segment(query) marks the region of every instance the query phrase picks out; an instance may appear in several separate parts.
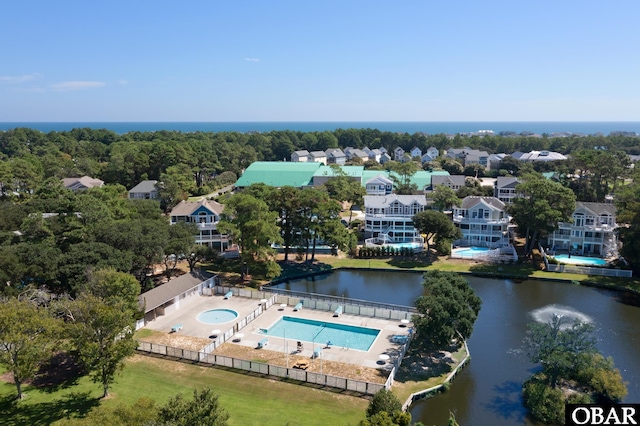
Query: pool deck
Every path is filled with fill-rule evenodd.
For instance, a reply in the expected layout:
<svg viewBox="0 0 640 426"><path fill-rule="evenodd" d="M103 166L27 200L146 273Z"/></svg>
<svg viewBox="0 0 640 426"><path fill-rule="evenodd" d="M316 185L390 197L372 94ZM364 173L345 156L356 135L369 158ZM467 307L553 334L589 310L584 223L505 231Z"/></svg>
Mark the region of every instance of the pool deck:
<svg viewBox="0 0 640 426"><path fill-rule="evenodd" d="M315 342L315 349L322 348L321 359L375 368L390 367L391 362L397 357L401 346L391 340L393 335L407 335L411 324L407 327L399 321L343 314L339 317L334 317L334 312L306 309L293 312L293 306L282 307L277 303L271 306L239 332L245 335L239 342L234 342L230 338L225 344L239 345L256 348L259 341L268 336L258 333L261 328L269 328L284 315L319 321L378 329L380 332L368 351L344 348L336 346L325 348L326 342ZM259 299L252 299L234 296L225 300L221 294L213 296L195 296L181 302L180 308L173 312L148 323L145 328L169 333L175 324L182 324L183 328L178 333L182 335L209 339L212 330L217 329L224 333L233 328L235 324L255 310L261 303ZM238 312L238 317L230 322L219 324L206 324L196 320L197 314L210 309L230 309ZM268 335L269 342L266 350L293 353L296 349L297 339L285 339ZM299 355L312 357L314 349L312 342L303 341L304 349ZM381 354L388 354L391 360L385 364L379 364Z"/></svg>

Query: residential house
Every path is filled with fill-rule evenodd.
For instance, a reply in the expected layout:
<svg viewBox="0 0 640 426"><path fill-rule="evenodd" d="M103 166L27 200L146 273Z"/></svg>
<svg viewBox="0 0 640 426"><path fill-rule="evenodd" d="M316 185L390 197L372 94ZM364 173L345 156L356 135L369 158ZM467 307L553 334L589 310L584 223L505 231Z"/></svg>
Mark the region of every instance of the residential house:
<svg viewBox="0 0 640 426"><path fill-rule="evenodd" d="M567 160L568 157L560 153L546 150L541 151L531 151L527 153L519 152L515 152L510 155L519 160L524 162L557 161L562 161Z"/></svg>
<svg viewBox="0 0 640 426"><path fill-rule="evenodd" d="M421 163L423 164L428 162L435 161L439 155L439 152L437 148L433 147L432 147L428 149L426 153L421 156Z"/></svg>
<svg viewBox="0 0 640 426"><path fill-rule="evenodd" d="M341 149L337 148L328 148L325 152L327 159L327 163L342 165L346 164L346 155Z"/></svg>
<svg viewBox="0 0 640 426"><path fill-rule="evenodd" d="M422 157L422 153L421 149L417 147L413 147L409 152L411 159L418 157L416 158L420 158Z"/></svg>
<svg viewBox="0 0 640 426"><path fill-rule="evenodd" d="M487 161L487 170L499 170L500 166L500 164L504 159L505 157L509 156L508 154L504 153L501 153L497 154L490 154Z"/></svg>
<svg viewBox="0 0 640 426"><path fill-rule="evenodd" d="M494 189L494 196L507 205L512 203L514 198L521 196L516 191L516 186L521 182L515 177L510 177L498 176L495 182Z"/></svg>
<svg viewBox="0 0 640 426"><path fill-rule="evenodd" d="M63 186L75 192L84 190L95 187L102 187L104 183L102 180L89 177L85 175L85 176L78 178L66 178L62 179Z"/></svg>
<svg viewBox="0 0 640 426"><path fill-rule="evenodd" d="M446 151L445 157L451 158L460 161L465 167L473 164L480 164L486 168L488 165L488 159L489 155L487 151L482 151L466 147L461 149L453 148Z"/></svg>
<svg viewBox="0 0 640 426"><path fill-rule="evenodd" d="M306 150L299 150L291 154L291 161L294 162L308 162L309 160L309 152Z"/></svg>
<svg viewBox="0 0 640 426"><path fill-rule="evenodd" d="M182 201L171 210L170 217L170 224L174 225L181 222L197 224L198 232L195 238L195 244L206 245L222 253L229 247L231 242L229 236L225 234L220 234L217 230L217 225L220 219L224 206L212 200L203 199L197 202Z"/></svg>
<svg viewBox="0 0 640 426"><path fill-rule="evenodd" d="M506 246L509 244L509 223L510 219L505 210L505 203L494 197L468 196L461 201L461 207L453 207L453 219L454 225L460 229L462 233L462 238L453 244L465 246L478 246L494 248Z"/></svg>
<svg viewBox="0 0 640 426"><path fill-rule="evenodd" d="M251 163L245 170L233 186L237 191L256 183L262 183L274 187L291 186L301 188L313 185L313 178L315 173L320 169L324 167L329 168L321 163L311 162L274 162L265 161Z"/></svg>
<svg viewBox="0 0 640 426"><path fill-rule="evenodd" d="M381 154L379 162L380 164L384 164L391 160L392 159L390 155L386 152L385 152Z"/></svg>
<svg viewBox="0 0 640 426"><path fill-rule="evenodd" d="M417 213L425 210L427 206L427 202L424 195L403 195L390 194L386 195L368 195L364 197L365 215L365 238L377 238L380 242L391 243L416 242L423 242L423 239L413 225L412 220L413 216Z"/></svg>
<svg viewBox="0 0 640 426"><path fill-rule="evenodd" d="M323 151L313 151L309 153L308 161L311 162L316 162L321 163L326 165L327 163L327 157L325 152Z"/></svg>
<svg viewBox="0 0 640 426"><path fill-rule="evenodd" d="M613 256L617 253L616 232L617 227L616 220L616 208L614 204L606 203L582 202L576 202L576 207L572 215L573 222L562 222L555 231L548 236L547 247L553 251L558 250L568 250L572 253L583 255Z"/></svg>
<svg viewBox="0 0 640 426"><path fill-rule="evenodd" d="M437 186L441 185L446 186L456 191L466 186L466 176L462 175L433 175L431 178L431 183L430 190L433 191Z"/></svg>
<svg viewBox="0 0 640 426"><path fill-rule="evenodd" d="M400 147L396 147L394 151L394 157L393 157L395 161L402 161L405 155L405 153L404 149Z"/></svg>
<svg viewBox="0 0 640 426"><path fill-rule="evenodd" d="M158 180L144 180L138 184L128 191L128 199L158 199L159 195L157 186Z"/></svg>
<svg viewBox="0 0 640 426"><path fill-rule="evenodd" d="M363 150L355 148L349 147L344 150L344 152L347 157L347 161L352 161L357 158L358 159L362 160L364 162L368 160L369 158L369 154L368 154Z"/></svg>
<svg viewBox="0 0 640 426"><path fill-rule="evenodd" d="M393 181L386 176L380 174L366 181L365 185L366 191L368 195L387 195L393 192Z"/></svg>
<svg viewBox="0 0 640 426"><path fill-rule="evenodd" d="M380 162L380 160L382 153L379 149L370 149L366 147L362 150L368 154L368 160L373 161Z"/></svg>

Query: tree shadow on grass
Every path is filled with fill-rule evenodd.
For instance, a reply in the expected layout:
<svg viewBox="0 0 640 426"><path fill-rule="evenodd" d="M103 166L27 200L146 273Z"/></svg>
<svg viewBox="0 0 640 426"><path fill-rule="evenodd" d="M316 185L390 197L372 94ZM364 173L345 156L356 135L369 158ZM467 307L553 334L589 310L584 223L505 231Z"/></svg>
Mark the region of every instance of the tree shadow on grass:
<svg viewBox="0 0 640 426"><path fill-rule="evenodd" d="M15 394L7 395L0 398L0 413L1 423L6 426L35 425L47 425L64 418L73 418L84 417L89 411L100 403L100 398L91 397L90 392L73 392L51 401L33 404L29 404L27 400L21 401L15 399Z"/></svg>
<svg viewBox="0 0 640 426"><path fill-rule="evenodd" d="M459 349L458 345L442 349L416 345L412 344L406 353L401 365L395 378L396 381L402 382L426 380L433 377L438 377L450 373L453 369L455 361L450 355Z"/></svg>
<svg viewBox="0 0 640 426"><path fill-rule="evenodd" d="M490 410L502 418L510 421L514 424L523 424L526 416L526 411L523 406L521 397L522 389L522 383L514 381L507 381L494 387L493 391L498 394L492 398L490 403L486 404L486 408Z"/></svg>
<svg viewBox="0 0 640 426"><path fill-rule="evenodd" d="M68 353L63 352L54 355L48 362L42 365L37 375L31 383L32 386L36 387L45 392L50 393L56 392L62 389L68 388L77 384L79 378L84 374L84 367L79 363L75 357Z"/></svg>

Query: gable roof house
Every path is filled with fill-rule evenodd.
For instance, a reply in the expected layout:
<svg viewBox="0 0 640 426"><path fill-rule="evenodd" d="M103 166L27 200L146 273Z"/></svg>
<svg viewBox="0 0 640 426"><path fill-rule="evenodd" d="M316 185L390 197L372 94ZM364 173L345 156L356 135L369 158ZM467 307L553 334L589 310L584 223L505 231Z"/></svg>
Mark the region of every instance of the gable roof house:
<svg viewBox="0 0 640 426"><path fill-rule="evenodd" d="M195 243L201 245L206 245L222 252L229 248L230 242L229 236L225 234L220 234L217 230L217 225L220 219L224 206L212 200L203 199L196 202L182 201L171 210L170 217L170 224L174 225L181 222L188 223L193 223L197 225L198 233L195 238Z"/></svg>
<svg viewBox="0 0 640 426"><path fill-rule="evenodd" d="M488 165L488 159L489 155L487 151L483 151L472 149L468 147L459 149L453 148L446 151L445 157L460 160L465 167L472 164L480 164L486 168Z"/></svg>
<svg viewBox="0 0 640 426"><path fill-rule="evenodd" d="M62 183L64 187L71 190L75 192L84 190L95 187L102 187L104 183L102 180L89 177L85 175L85 176L78 178L66 178L62 179Z"/></svg>
<svg viewBox="0 0 640 426"><path fill-rule="evenodd" d="M393 192L393 181L383 174L380 174L366 181L365 184L366 191L368 195L387 195Z"/></svg>
<svg viewBox="0 0 640 426"><path fill-rule="evenodd" d="M380 164L384 164L392 159L390 155L387 153L385 152L381 154L379 161Z"/></svg>
<svg viewBox="0 0 640 426"><path fill-rule="evenodd" d="M499 169L500 164L503 160L505 157L509 156L508 154L504 153L500 153L496 154L490 154L487 160L487 170L495 170Z"/></svg>
<svg viewBox="0 0 640 426"><path fill-rule="evenodd" d="M438 149L432 146L433 147L428 148L426 153L430 155L433 159L436 159L440 154Z"/></svg>
<svg viewBox="0 0 640 426"><path fill-rule="evenodd" d="M409 242L418 243L421 249L424 240L413 225L412 218L417 213L423 211L427 208L427 203L424 195L402 195L390 194L385 196L368 195L364 197L365 215L365 238L369 238L367 245L386 243L405 243Z"/></svg>
<svg viewBox="0 0 640 426"><path fill-rule="evenodd" d="M311 162L316 162L321 163L326 165L327 161L327 157L325 152L323 151L313 151L309 153L308 161Z"/></svg>
<svg viewBox="0 0 640 426"><path fill-rule="evenodd" d="M453 207L453 219L454 225L460 229L463 235L461 240L457 241L453 244L465 246L475 246L495 248L502 247L509 245L509 231L508 227L510 218L506 211L505 204L501 201L494 197L468 196L461 201L461 207Z"/></svg>
<svg viewBox="0 0 640 426"><path fill-rule="evenodd" d="M403 157L404 157L405 153L404 149L400 147L396 147L394 151L394 157L393 157L395 161L402 161Z"/></svg>
<svg viewBox="0 0 640 426"><path fill-rule="evenodd" d="M128 191L128 199L158 199L159 197L157 186L158 180L145 180L136 185L132 189Z"/></svg>
<svg viewBox="0 0 640 426"><path fill-rule="evenodd" d="M366 147L362 150L368 154L368 159L372 161L380 162L380 160L382 153L379 149L374 149L372 150Z"/></svg>
<svg viewBox="0 0 640 426"><path fill-rule="evenodd" d="M418 157L418 158L422 157L422 151L421 149L417 147L413 147L410 151L409 153L411 158L414 159L412 158Z"/></svg>
<svg viewBox="0 0 640 426"><path fill-rule="evenodd" d="M294 162L305 162L309 161L309 152L306 150L299 150L291 154L291 161Z"/></svg>
<svg viewBox="0 0 640 426"><path fill-rule="evenodd" d="M572 216L573 222L561 222L556 230L548 236L547 245L553 251L561 249L567 250L574 254L583 255L596 255L604 257L617 257L617 241L616 230L618 226L616 222L616 206L610 203L576 202L576 206Z"/></svg>
<svg viewBox="0 0 640 426"><path fill-rule="evenodd" d="M342 165L346 163L346 155L341 149L337 148L328 148L325 152L327 159L327 163Z"/></svg>
<svg viewBox="0 0 640 426"><path fill-rule="evenodd" d="M432 153L426 152L428 153L423 154L420 159L422 164L427 163L433 161L438 157L436 156L432 156Z"/></svg>
<svg viewBox="0 0 640 426"><path fill-rule="evenodd" d="M512 177L498 176L494 184L494 196L506 204L511 204L514 198L520 195L516 191L516 187L520 182L517 177Z"/></svg>
<svg viewBox="0 0 640 426"><path fill-rule="evenodd" d="M466 176L462 175L433 175L431 178L431 182L430 191L433 191L437 186L441 185L446 186L456 191L466 186Z"/></svg>
<svg viewBox="0 0 640 426"><path fill-rule="evenodd" d="M369 154L364 151L363 150L349 147L350 148L346 148L344 152L347 157L347 161L351 161L357 158L361 159L363 162L368 160L369 158Z"/></svg>

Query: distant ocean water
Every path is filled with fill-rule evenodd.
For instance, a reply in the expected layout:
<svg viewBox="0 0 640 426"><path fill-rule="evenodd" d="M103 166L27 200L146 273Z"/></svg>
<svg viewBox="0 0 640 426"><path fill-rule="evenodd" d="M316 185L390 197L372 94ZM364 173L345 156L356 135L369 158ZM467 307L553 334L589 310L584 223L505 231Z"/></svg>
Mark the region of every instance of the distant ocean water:
<svg viewBox="0 0 640 426"><path fill-rule="evenodd" d="M135 131L152 131L167 130L185 132L224 132L267 132L275 130L287 130L307 132L354 128L369 128L383 131L398 132L436 134L442 133L451 134L491 130L495 132L508 131L519 133L527 131L539 134L559 132L569 132L575 134L608 134L615 131L640 132L640 122L0 122L0 130L7 130L19 127L25 127L39 130L43 132L58 131L66 131L78 128L107 129L119 134Z"/></svg>

